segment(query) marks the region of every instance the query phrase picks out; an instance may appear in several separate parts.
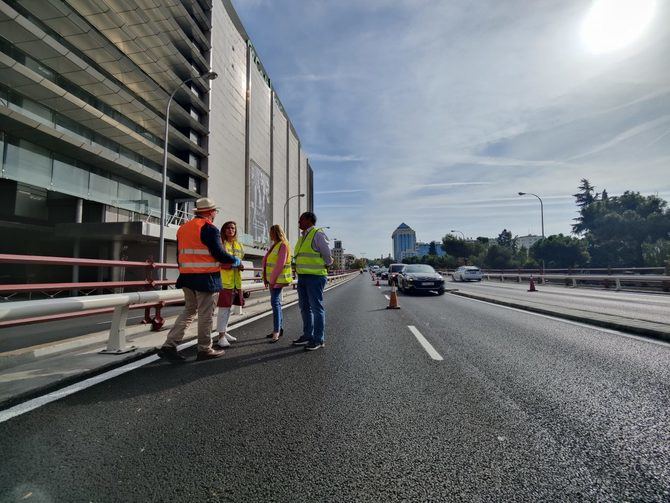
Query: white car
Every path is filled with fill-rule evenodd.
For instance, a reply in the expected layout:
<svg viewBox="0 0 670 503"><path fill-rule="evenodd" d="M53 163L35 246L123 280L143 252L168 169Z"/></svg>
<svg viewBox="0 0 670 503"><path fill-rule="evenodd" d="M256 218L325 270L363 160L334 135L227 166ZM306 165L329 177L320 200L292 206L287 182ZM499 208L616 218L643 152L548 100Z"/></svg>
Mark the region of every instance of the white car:
<svg viewBox="0 0 670 503"><path fill-rule="evenodd" d="M482 275L481 271L478 267L474 266L461 266L455 270L452 274L452 281L482 281Z"/></svg>

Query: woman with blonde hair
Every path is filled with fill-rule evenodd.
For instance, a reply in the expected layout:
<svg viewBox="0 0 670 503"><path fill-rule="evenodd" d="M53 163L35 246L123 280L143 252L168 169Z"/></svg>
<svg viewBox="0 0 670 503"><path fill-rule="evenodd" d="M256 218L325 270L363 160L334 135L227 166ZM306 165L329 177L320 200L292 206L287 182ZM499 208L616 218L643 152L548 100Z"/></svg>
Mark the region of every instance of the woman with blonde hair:
<svg viewBox="0 0 670 503"><path fill-rule="evenodd" d="M242 306L244 303L243 298L241 273L243 266L237 268L233 268L228 264L222 264L220 273L222 285L222 289L219 293L217 304L218 308L217 321L217 330L219 333L218 346L223 348L231 346L231 342L235 342L237 338L227 333L227 327L231 309L233 304ZM226 221L221 228L221 233L223 246L226 252L242 260L244 256L244 249L237 239L237 226L235 221Z"/></svg>
<svg viewBox="0 0 670 503"><path fill-rule="evenodd" d="M266 337L271 338L271 343L277 342L284 332L282 325L282 306L281 302L282 288L292 283L293 279L291 265L291 248L287 240L284 230L279 223L271 226L269 233L272 244L262 261L263 280L266 287L269 287L271 296L271 303L273 314L273 332Z"/></svg>

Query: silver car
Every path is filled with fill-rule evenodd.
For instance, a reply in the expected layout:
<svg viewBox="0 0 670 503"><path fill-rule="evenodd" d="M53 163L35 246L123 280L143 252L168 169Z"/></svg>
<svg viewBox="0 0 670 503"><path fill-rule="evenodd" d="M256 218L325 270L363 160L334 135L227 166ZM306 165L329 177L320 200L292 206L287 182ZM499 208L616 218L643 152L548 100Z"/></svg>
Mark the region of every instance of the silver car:
<svg viewBox="0 0 670 503"><path fill-rule="evenodd" d="M478 267L474 266L461 266L455 270L452 274L452 281L482 281L482 275L481 271Z"/></svg>

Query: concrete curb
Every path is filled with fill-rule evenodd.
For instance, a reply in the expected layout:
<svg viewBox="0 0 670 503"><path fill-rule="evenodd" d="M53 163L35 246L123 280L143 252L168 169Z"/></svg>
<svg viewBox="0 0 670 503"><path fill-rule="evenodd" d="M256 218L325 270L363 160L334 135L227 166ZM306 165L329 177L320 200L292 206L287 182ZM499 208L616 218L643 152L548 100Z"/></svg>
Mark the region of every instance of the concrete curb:
<svg viewBox="0 0 670 503"><path fill-rule="evenodd" d="M635 334L666 342L670 342L670 327L667 331L649 325L662 325L654 322L646 322L642 321L636 325L611 315L597 314L589 316L582 312L568 309L562 309L552 310L506 300L454 290L449 292L455 295L500 305L565 319L601 327Z"/></svg>

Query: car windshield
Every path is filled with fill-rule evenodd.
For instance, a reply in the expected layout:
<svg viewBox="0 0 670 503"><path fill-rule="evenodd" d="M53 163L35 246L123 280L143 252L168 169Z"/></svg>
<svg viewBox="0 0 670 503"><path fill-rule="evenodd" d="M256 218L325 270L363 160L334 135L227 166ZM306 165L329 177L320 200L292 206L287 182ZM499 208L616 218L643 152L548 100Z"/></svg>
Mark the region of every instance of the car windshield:
<svg viewBox="0 0 670 503"><path fill-rule="evenodd" d="M405 270L404 272L409 273L435 273L435 271L432 266L428 265L420 264L417 264L413 265L408 265Z"/></svg>
<svg viewBox="0 0 670 503"><path fill-rule="evenodd" d="M404 265L391 265L390 267L390 271L393 272L398 272L403 269Z"/></svg>

